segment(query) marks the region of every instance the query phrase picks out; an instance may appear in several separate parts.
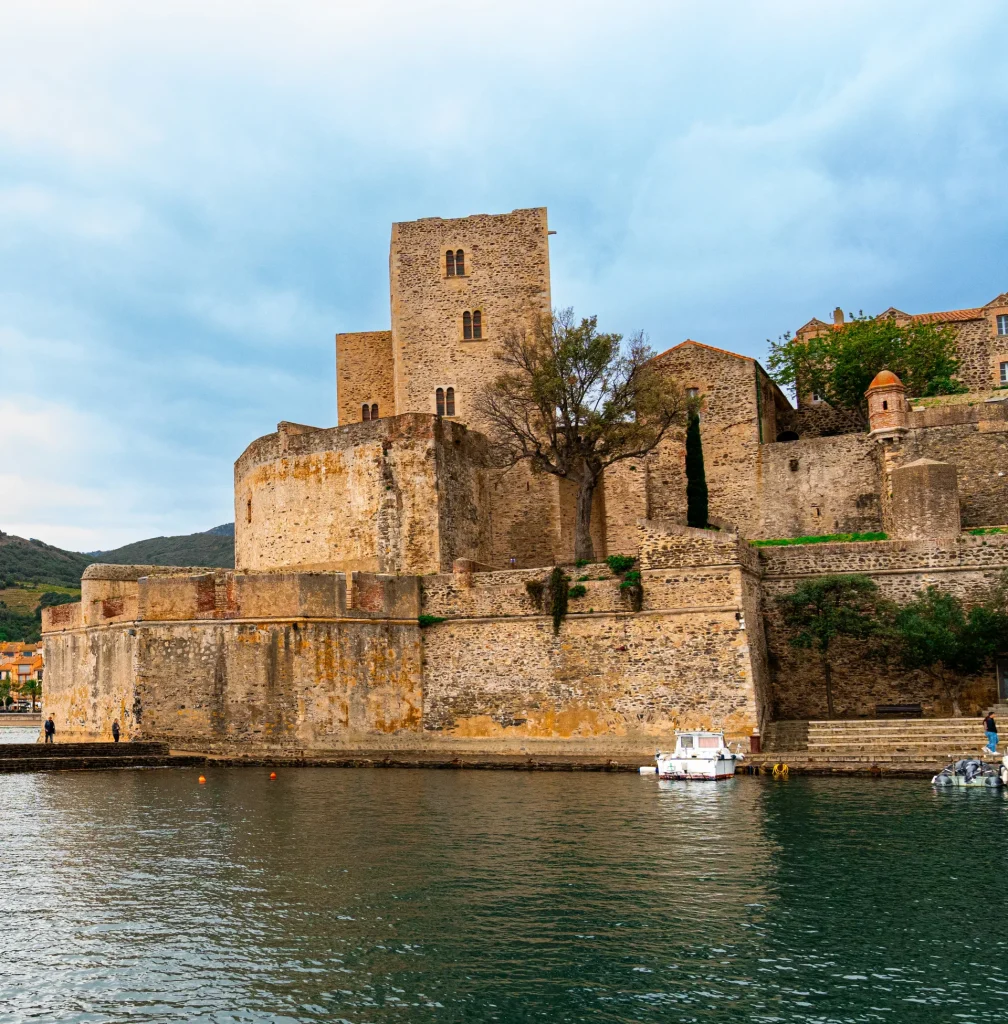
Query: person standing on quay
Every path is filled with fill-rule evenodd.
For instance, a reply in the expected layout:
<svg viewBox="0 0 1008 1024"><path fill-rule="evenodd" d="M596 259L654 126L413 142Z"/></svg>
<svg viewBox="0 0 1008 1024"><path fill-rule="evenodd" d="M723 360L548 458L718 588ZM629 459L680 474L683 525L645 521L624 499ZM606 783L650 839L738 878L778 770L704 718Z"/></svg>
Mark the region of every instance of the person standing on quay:
<svg viewBox="0 0 1008 1024"><path fill-rule="evenodd" d="M997 726L992 712L988 712L983 724L986 732L988 748L991 753L997 753L997 745L998 739Z"/></svg>
<svg viewBox="0 0 1008 1024"><path fill-rule="evenodd" d="M119 743L120 733L120 729L118 721L114 721L111 729L114 743Z"/></svg>
<svg viewBox="0 0 1008 1024"><path fill-rule="evenodd" d="M55 727L54 719L51 714L44 724L45 743L54 743Z"/></svg>

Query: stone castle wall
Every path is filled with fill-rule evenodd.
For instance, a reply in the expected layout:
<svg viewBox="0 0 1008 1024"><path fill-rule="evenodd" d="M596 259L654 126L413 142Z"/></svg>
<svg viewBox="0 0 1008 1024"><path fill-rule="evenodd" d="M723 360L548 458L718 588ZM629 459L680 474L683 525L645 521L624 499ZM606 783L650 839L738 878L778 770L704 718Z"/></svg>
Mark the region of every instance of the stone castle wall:
<svg viewBox="0 0 1008 1024"><path fill-rule="evenodd" d="M286 426L252 443L235 464L235 565L242 570L294 569L335 571L348 570L413 573L436 572L459 556L486 560L490 555L484 439L461 426L427 414L389 418L323 430L300 428L292 432Z"/></svg>
<svg viewBox="0 0 1008 1024"><path fill-rule="evenodd" d="M418 578L367 574L161 570L160 575L139 576L116 567L93 567L84 581L82 608L95 610L88 619L64 606L44 611L47 659L46 713L56 715L61 738L102 738L118 720L125 738L164 738L176 748L216 750L463 749L486 752L575 751L596 755L622 752L648 758L656 743L668 743L676 727L719 726L742 742L758 727L760 709L768 704L763 667L752 665L747 620L755 617L737 542L684 554L689 545L680 534L657 568L644 568L644 606L638 613L604 564L584 567L586 596L574 599L558 634L527 582L546 579L545 570L437 574ZM130 619L102 603L112 584L133 611ZM420 629L420 612L442 620Z"/></svg>
<svg viewBox="0 0 1008 1024"><path fill-rule="evenodd" d="M956 466L962 526L966 528L999 524L1007 518L1005 510L1008 505L1008 401L969 406L953 405L909 413L910 430L882 445L882 457L887 473L896 467L924 458ZM888 485L882 490L883 511L889 513L891 489Z"/></svg>
<svg viewBox="0 0 1008 1024"><path fill-rule="evenodd" d="M803 438L797 441L771 443L759 446L755 484L751 499L758 509L759 527L750 535L757 538L779 538L882 530L882 510L880 496L880 473L876 442L864 433L827 437Z"/></svg>
<svg viewBox="0 0 1008 1024"><path fill-rule="evenodd" d="M341 425L362 421L362 404L367 403L370 407L377 403L380 417L390 416L396 413L394 391L392 337L391 331L344 333L336 334L337 423Z"/></svg>
<svg viewBox="0 0 1008 1024"><path fill-rule="evenodd" d="M996 314L1008 312L1008 302L986 308L984 317L955 324L957 354L959 362L958 377L971 391L983 391L999 383L999 362L1008 361L1008 337L997 335Z"/></svg>

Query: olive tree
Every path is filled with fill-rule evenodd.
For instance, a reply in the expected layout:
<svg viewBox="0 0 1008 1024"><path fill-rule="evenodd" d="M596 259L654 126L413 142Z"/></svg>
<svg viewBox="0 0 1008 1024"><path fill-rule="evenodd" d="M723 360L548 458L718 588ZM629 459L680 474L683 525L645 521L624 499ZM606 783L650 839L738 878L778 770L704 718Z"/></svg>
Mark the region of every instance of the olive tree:
<svg viewBox="0 0 1008 1024"><path fill-rule="evenodd" d="M681 416L684 406L679 385L653 367L653 353L641 331L625 341L620 334L598 332L596 316L577 320L570 308L539 317L530 330L511 329L502 340L500 356L505 370L477 396L477 408L488 425L489 436L500 464L513 465L526 461L534 472L543 472L576 482L575 559L592 561L595 557L590 531L593 496L604 469L618 461L641 457L652 451Z"/></svg>

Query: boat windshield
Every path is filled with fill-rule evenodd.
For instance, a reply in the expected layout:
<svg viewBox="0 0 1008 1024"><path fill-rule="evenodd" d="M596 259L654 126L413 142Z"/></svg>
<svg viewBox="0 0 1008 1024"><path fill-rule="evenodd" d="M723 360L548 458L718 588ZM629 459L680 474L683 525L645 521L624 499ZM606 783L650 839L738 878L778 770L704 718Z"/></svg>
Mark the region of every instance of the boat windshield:
<svg viewBox="0 0 1008 1024"><path fill-rule="evenodd" d="M699 747L704 748L717 748L721 745L720 736L701 736L699 739Z"/></svg>
<svg viewBox="0 0 1008 1024"><path fill-rule="evenodd" d="M683 735L679 737L679 745L684 748L692 748L694 744L693 743L693 739L694 739L692 735Z"/></svg>

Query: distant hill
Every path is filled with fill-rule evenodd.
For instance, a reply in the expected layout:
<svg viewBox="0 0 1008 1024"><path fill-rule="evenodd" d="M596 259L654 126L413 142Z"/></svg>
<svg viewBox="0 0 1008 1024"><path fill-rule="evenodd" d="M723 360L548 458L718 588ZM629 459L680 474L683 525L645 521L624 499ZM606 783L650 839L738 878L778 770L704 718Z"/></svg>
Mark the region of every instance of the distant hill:
<svg viewBox="0 0 1008 1024"><path fill-rule="evenodd" d="M188 535L154 538L136 542L108 551L93 552L88 558L88 564L95 562L118 564L131 564L197 566L228 568L234 568L234 548L233 523L210 531ZM219 532L230 528L230 533Z"/></svg>
<svg viewBox="0 0 1008 1024"><path fill-rule="evenodd" d="M7 587L19 582L79 587L81 575L85 567L95 559L85 554L62 550L35 539L29 540L0 532L0 586Z"/></svg>
<svg viewBox="0 0 1008 1024"><path fill-rule="evenodd" d="M29 540L0 532L0 589L22 583L79 588L82 571L91 563L170 565L234 568L233 524L226 524L208 532L182 536L152 538L107 551L86 553L70 552L34 539Z"/></svg>
<svg viewBox="0 0 1008 1024"><path fill-rule="evenodd" d="M220 536L224 536L233 538L235 535L235 524L232 522L217 526L205 532L208 534Z"/></svg>

